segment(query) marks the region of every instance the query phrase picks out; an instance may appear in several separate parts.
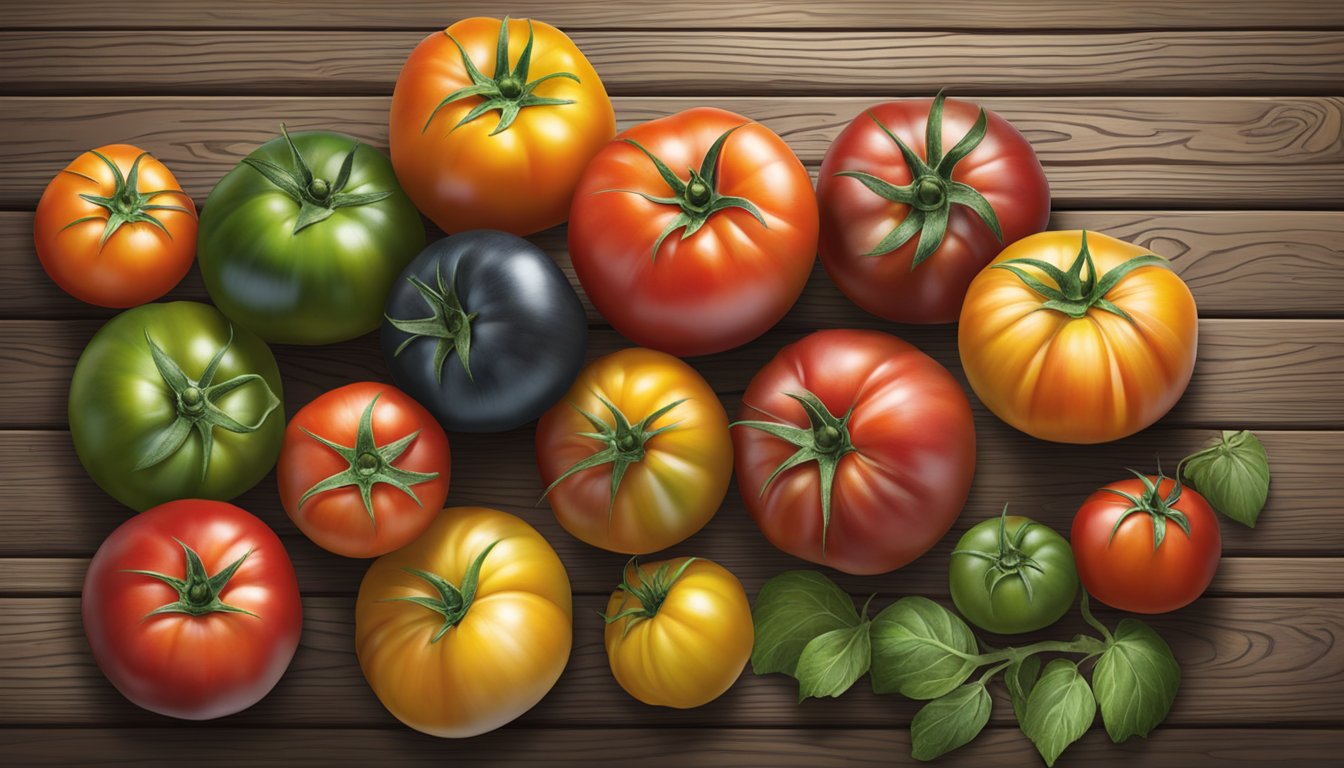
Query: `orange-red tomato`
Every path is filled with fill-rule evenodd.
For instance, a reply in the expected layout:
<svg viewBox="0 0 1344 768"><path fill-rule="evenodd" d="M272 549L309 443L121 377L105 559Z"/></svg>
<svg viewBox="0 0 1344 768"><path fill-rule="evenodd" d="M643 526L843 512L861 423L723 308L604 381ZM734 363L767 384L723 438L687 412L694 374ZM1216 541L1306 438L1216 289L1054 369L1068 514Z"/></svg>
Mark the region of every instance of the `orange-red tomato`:
<svg viewBox="0 0 1344 768"><path fill-rule="evenodd" d="M137 306L157 299L177 285L189 269L195 254L197 230L196 207L164 164L137 147L117 143L83 153L52 179L38 204L34 225L34 241L39 258L48 275L67 293L88 303L117 308Z"/></svg>
<svg viewBox="0 0 1344 768"><path fill-rule="evenodd" d="M959 352L968 382L985 405L1000 418L1020 430L1041 439L1071 443L1101 443L1128 436L1156 422L1181 398L1195 365L1198 331L1196 305L1189 289L1164 259L1142 248L1096 232L1056 231L1029 236L1008 247L972 281L963 305L959 329Z"/></svg>
<svg viewBox="0 0 1344 768"><path fill-rule="evenodd" d="M614 111L598 74L572 41L561 31L541 21L467 18L425 38L407 59L395 87L390 113L390 153L399 182L416 206L448 234L485 227L525 235L562 223L585 165L615 134ZM508 58L501 62L496 52L502 45Z"/></svg>

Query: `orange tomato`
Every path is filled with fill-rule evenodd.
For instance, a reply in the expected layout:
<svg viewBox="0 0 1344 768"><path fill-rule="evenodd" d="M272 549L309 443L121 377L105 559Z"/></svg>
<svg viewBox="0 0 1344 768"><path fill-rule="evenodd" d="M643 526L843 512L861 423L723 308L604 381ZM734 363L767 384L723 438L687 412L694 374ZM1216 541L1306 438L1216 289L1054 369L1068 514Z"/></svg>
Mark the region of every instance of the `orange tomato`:
<svg viewBox="0 0 1344 768"><path fill-rule="evenodd" d="M525 235L562 223L568 214L571 199L586 164L615 134L614 112L602 82L588 60L562 31L540 21L469 17L425 38L411 53L397 81L390 110L390 153L399 182L418 208L448 234L485 227ZM497 50L507 50L506 60L500 61Z"/></svg>
<svg viewBox="0 0 1344 768"><path fill-rule="evenodd" d="M44 271L64 290L79 300L102 306L120 308L136 306L155 300L176 286L190 268L196 249L197 221L194 203L182 190L172 173L159 161L137 147L117 143L83 153L52 179L38 204L34 225L34 242Z"/></svg>
<svg viewBox="0 0 1344 768"><path fill-rule="evenodd" d="M1128 436L1156 422L1179 400L1189 381L1195 364L1198 331L1196 305L1190 291L1166 260L1140 247L1094 232L1060 231L1040 233L1023 239L1004 250L970 285L959 321L959 351L967 379L983 403L1005 422L1037 438L1068 443L1101 443Z"/></svg>

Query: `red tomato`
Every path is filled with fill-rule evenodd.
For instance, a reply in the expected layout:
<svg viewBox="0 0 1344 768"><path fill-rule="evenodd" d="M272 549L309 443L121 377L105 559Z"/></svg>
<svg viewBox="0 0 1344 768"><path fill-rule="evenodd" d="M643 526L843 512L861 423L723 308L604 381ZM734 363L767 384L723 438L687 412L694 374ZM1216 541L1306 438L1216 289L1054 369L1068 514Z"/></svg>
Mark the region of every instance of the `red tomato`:
<svg viewBox="0 0 1344 768"><path fill-rule="evenodd" d="M115 687L132 702L153 712L184 719L203 720L233 714L254 705L272 689L287 668L298 645L303 613L294 569L280 540L260 519L233 505L219 501L179 500L156 506L125 521L101 544L89 567L83 587L82 622L96 662Z"/></svg>
<svg viewBox="0 0 1344 768"><path fill-rule="evenodd" d="M965 292L973 277L1006 245L1046 228L1051 210L1047 179L1029 141L1006 120L971 103L939 97L933 100L906 99L877 105L855 118L830 146L819 173L817 192L821 211L820 256L829 275L849 298L868 312L897 322L946 323L957 321ZM930 152L930 137L939 144Z"/></svg>
<svg viewBox="0 0 1344 768"><path fill-rule="evenodd" d="M960 386L941 365L905 341L876 331L831 330L816 332L782 349L752 380L743 397L742 420L734 425L734 442L739 489L751 514L771 542L790 554L852 574L869 575L895 570L918 558L951 528L967 497L975 468L975 435L969 403Z"/></svg>
<svg viewBox="0 0 1344 768"><path fill-rule="evenodd" d="M784 141L767 127L721 109L697 108L632 127L596 155L580 182L570 214L569 247L576 274L594 305L615 329L638 344L681 356L710 354L739 346L757 337L781 319L799 297L814 264L817 238L817 211L810 176Z"/></svg>
<svg viewBox="0 0 1344 768"><path fill-rule="evenodd" d="M1088 592L1106 605L1130 612L1151 614L1172 611L1191 603L1202 594L1214 577L1221 557L1221 535L1216 515L1206 500L1194 490L1160 474L1111 483L1090 495L1076 513L1070 537L1079 576Z"/></svg>
<svg viewBox="0 0 1344 768"><path fill-rule="evenodd" d="M443 429L426 409L402 391L386 384L358 382L327 392L303 407L288 424L276 473L282 504L294 523L319 546L346 557L374 557L403 547L426 529L442 509L448 492L451 464L449 441Z"/></svg>

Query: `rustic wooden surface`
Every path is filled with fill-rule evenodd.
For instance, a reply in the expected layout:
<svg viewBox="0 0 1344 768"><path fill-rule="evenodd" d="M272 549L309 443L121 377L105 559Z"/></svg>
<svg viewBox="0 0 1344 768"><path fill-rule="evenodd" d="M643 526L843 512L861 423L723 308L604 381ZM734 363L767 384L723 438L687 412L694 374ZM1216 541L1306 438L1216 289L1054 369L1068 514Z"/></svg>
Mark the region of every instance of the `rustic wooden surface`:
<svg viewBox="0 0 1344 768"><path fill-rule="evenodd" d="M502 435L454 435L453 503L490 504L527 517L556 545L577 591L575 656L553 693L512 727L466 742L443 742L404 729L382 710L362 680L351 647L353 595L366 564L329 555L307 542L282 513L270 477L238 502L275 526L292 553L305 597L305 634L290 672L269 698L247 712L209 724L177 723L130 706L105 681L88 655L76 608L87 558L128 513L94 486L75 461L65 423L66 383L81 348L110 311L78 303L50 284L32 254L31 212L48 178L82 149L119 140L137 144L163 158L199 203L222 174L285 121L292 128L336 128L385 147L387 98L403 58L421 37L467 14L534 16L562 26L582 45L612 92L622 126L704 103L741 111L783 134L813 172L835 134L870 102L946 88L1005 114L1033 141L1052 183L1055 228L1090 227L1137 242L1171 258L1200 303L1200 361L1185 400L1154 429L1115 444L1082 448L1043 444L1011 431L974 403L981 450L976 484L956 532L993 513L1004 502L1064 529L1080 497L1130 466L1177 459L1221 427L1256 427L1275 468L1271 500L1256 531L1225 523L1225 560L1206 600L1155 621L1185 668L1182 689L1168 722L1149 739L1114 746L1097 727L1061 759L1060 766L1330 765L1344 756L1344 370L1344 4L1334 0L1137 0L1111 3L1035 0L947 3L592 0L489 2L242 0L212 4L73 0L9 5L0 39L0 536L0 762L6 764L527 765L883 766L908 762L911 703L857 688L839 700L798 704L787 679L746 676L721 700L696 711L651 710L626 697L607 672L595 615L623 560L571 539L541 506L529 428ZM735 354L693 360L732 410L751 375L782 344L818 327L882 327L916 343L960 375L953 329L891 326L856 310L817 269L803 299L776 330ZM762 540L734 490L713 523L675 551L714 558L738 574L752 593L775 572L800 565ZM289 411L341 382L386 376L374 339L316 349L278 347ZM998 692L991 727L942 765L1040 765ZM924 559L893 575L838 580L853 593L946 595L945 568L952 534ZM592 357L627 344L590 308ZM571 276L563 228L535 237ZM205 299L195 271L171 297ZM1073 616L1049 634L1078 630Z"/></svg>

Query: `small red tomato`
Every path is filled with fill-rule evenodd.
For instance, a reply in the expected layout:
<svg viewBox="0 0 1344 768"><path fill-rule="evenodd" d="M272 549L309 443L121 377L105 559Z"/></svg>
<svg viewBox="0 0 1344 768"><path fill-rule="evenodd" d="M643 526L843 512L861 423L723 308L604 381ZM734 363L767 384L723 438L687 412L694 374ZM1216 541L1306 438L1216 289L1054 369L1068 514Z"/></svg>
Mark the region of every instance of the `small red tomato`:
<svg viewBox="0 0 1344 768"><path fill-rule="evenodd" d="M1215 574L1221 557L1221 534L1214 510L1199 493L1160 473L1155 477L1136 473L1136 478L1112 483L1089 495L1076 514L1070 537L1079 576L1085 589L1100 601L1115 608L1136 613L1154 614L1172 611L1191 603L1205 591Z"/></svg>
<svg viewBox="0 0 1344 768"><path fill-rule="evenodd" d="M346 557L375 557L403 547L426 529L444 506L449 486L451 463L448 439L442 427L424 407L400 390L386 384L359 382L327 392L303 407L288 424L276 473L282 504L294 523L319 546Z"/></svg>

